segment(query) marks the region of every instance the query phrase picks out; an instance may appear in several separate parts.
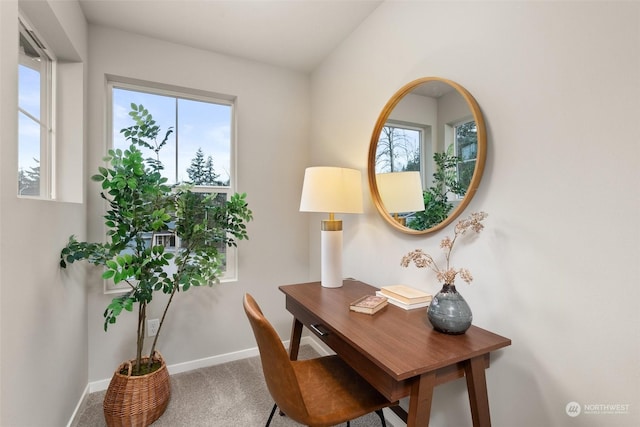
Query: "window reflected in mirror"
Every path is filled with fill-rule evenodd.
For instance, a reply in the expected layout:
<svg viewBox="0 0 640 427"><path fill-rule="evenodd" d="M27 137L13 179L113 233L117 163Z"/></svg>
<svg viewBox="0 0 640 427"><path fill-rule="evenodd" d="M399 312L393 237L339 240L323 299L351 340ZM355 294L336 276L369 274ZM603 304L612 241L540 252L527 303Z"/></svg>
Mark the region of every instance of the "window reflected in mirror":
<svg viewBox="0 0 640 427"><path fill-rule="evenodd" d="M463 88L453 82L437 78L425 78L400 90L390 101L383 111L376 126L369 155L370 178L374 200L379 211L394 220L386 219L396 227L411 232L421 232L445 225L453 219L468 202L469 188L473 194L478 184L484 163L486 139L482 117L475 101ZM405 172L419 171L424 209L407 212L398 212L391 208L390 203L379 191L378 187L381 174ZM400 224L398 217L404 219Z"/></svg>
<svg viewBox="0 0 640 427"><path fill-rule="evenodd" d="M471 181L475 167L477 155L477 127L474 120L458 124L455 128L455 138L454 143L456 156L458 161L457 166L457 178L461 187L466 191Z"/></svg>
<svg viewBox="0 0 640 427"><path fill-rule="evenodd" d="M383 127L377 145L375 170L380 185L380 174L414 171L419 171L423 192L424 208L409 212L398 212L390 206L389 196L382 196L383 203L396 220L401 216L403 225L414 230L426 230L444 221L457 204L463 199L474 172L477 155L477 128L474 120L468 118L469 111L464 100L454 90L444 105L453 106L461 102L463 107L449 109L465 113L462 117L448 115L450 120L442 124L441 139L438 143L437 127L432 124L438 124L439 101L430 97L424 100L412 100L412 105L423 103L432 103L436 106L431 117L424 116L426 120L421 123L389 120ZM427 159L424 153L432 153L431 159ZM397 107L394 113L403 111ZM402 114L395 114L396 118Z"/></svg>
<svg viewBox="0 0 640 427"><path fill-rule="evenodd" d="M404 125L396 125L392 123L388 123L383 128L378 141L376 156L376 173L404 172L405 171L421 171L421 149L423 137L424 129L414 126Z"/></svg>

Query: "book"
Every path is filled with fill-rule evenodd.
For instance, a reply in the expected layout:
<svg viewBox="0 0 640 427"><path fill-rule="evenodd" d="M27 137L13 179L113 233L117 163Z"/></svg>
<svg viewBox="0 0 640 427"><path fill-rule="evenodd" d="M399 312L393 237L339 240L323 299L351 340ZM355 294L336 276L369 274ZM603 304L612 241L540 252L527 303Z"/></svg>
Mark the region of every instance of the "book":
<svg viewBox="0 0 640 427"><path fill-rule="evenodd" d="M432 298L432 295L420 290L404 285L383 286L380 290L382 294L388 297L391 297L406 304L410 304L430 302Z"/></svg>
<svg viewBox="0 0 640 427"><path fill-rule="evenodd" d="M409 310L418 308L427 307L431 304L431 299L425 302L415 303L408 304L396 299L392 297L387 297L388 303L396 306L401 308L405 310ZM376 291L376 295L381 296L386 296L380 291Z"/></svg>
<svg viewBox="0 0 640 427"><path fill-rule="evenodd" d="M388 304L388 299L383 296L366 295L351 303L349 307L351 311L369 314L373 314L377 312L383 308Z"/></svg>

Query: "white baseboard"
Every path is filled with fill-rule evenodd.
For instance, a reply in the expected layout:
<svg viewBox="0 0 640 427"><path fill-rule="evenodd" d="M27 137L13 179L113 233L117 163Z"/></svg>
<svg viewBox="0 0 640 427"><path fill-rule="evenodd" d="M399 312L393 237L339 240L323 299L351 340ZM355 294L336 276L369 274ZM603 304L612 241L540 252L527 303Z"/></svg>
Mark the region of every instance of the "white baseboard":
<svg viewBox="0 0 640 427"><path fill-rule="evenodd" d="M248 349L224 354L195 360L166 366L170 374L175 374L189 371L205 367L213 366L229 362L256 356L259 354L258 347ZM88 383L72 415L67 427L72 427L79 410L89 394L107 389L112 378L109 378ZM307 344L312 346L319 354L328 354L327 350L323 348L314 340L309 335L301 338L301 345ZM286 348L288 349L289 341L282 341Z"/></svg>
<svg viewBox="0 0 640 427"><path fill-rule="evenodd" d="M79 411L82 406L86 400L90 392L89 389L89 384L87 384L78 403L77 404L67 425L67 427L72 427L76 425L77 424L77 420L76 418Z"/></svg>
<svg viewBox="0 0 640 427"><path fill-rule="evenodd" d="M167 369L171 375L189 371L201 368L208 367L256 356L259 355L258 348L254 347L249 349L214 356L176 364L167 365ZM101 380L89 383L89 393L106 390L108 387L111 378ZM321 351L317 346L317 344L313 343L310 337L303 337L300 344L309 344L319 352ZM282 341L286 348L288 348L288 341Z"/></svg>
<svg viewBox="0 0 640 427"><path fill-rule="evenodd" d="M201 368L213 366L259 355L258 347L248 349L176 364L166 366L171 375L189 371ZM88 383L72 415L67 427L73 427L79 410L89 394L107 389L111 378ZM301 338L301 345L310 345L318 354L323 355L332 354L332 351L321 342L310 336L305 336ZM395 427L399 427L406 425L391 410L384 410L385 418ZM287 349L290 341L282 341Z"/></svg>

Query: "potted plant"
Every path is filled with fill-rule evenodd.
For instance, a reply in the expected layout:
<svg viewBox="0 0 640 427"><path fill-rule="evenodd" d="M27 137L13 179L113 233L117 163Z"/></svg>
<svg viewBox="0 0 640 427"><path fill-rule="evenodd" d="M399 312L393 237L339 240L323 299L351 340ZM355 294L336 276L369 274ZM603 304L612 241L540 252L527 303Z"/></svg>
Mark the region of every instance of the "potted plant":
<svg viewBox="0 0 640 427"><path fill-rule="evenodd" d="M193 286L212 285L218 282L225 262L225 249L248 237L245 223L252 219L252 213L247 204L245 194L233 194L227 201L211 194L193 192L190 183L170 186L162 175L163 166L159 159L159 154L173 130L169 128L160 140L160 128L144 106L132 104L130 115L136 123L120 131L131 144L127 150L111 149L104 159L108 166L100 168L92 180L101 183L101 197L108 203L105 216L106 241L102 243L79 242L73 235L62 250L60 264L64 268L76 261L85 260L104 269L103 279L126 285L126 291L113 299L104 312L104 329L115 323L121 312L137 309L136 358L121 365L114 374L105 399L105 417L109 425L148 425L160 416L166 407L169 397L168 375L164 362L155 348L169 308L175 295ZM148 307L157 291L169 295L148 356L143 356ZM150 387L149 377L157 372L164 372L165 379L156 380L160 385L157 391L149 393L137 393L138 397L125 397L111 393L132 393L130 385L114 384L116 380L128 382L144 378L143 387ZM156 237L171 235L178 249L174 252L166 250L162 240ZM161 397L162 403L130 402L136 398L156 395ZM150 149L156 157L144 158L142 149ZM142 414L143 409L154 407L152 414Z"/></svg>

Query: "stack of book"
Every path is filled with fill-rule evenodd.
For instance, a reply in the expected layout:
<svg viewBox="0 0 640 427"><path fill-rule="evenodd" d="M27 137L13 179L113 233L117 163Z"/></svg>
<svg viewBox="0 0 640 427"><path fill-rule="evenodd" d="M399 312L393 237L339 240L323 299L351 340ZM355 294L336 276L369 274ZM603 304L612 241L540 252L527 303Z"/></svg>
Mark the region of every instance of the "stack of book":
<svg viewBox="0 0 640 427"><path fill-rule="evenodd" d="M387 298L389 303L397 306L406 310L409 310L428 306L432 299L432 295L423 291L404 285L383 286L376 294Z"/></svg>

